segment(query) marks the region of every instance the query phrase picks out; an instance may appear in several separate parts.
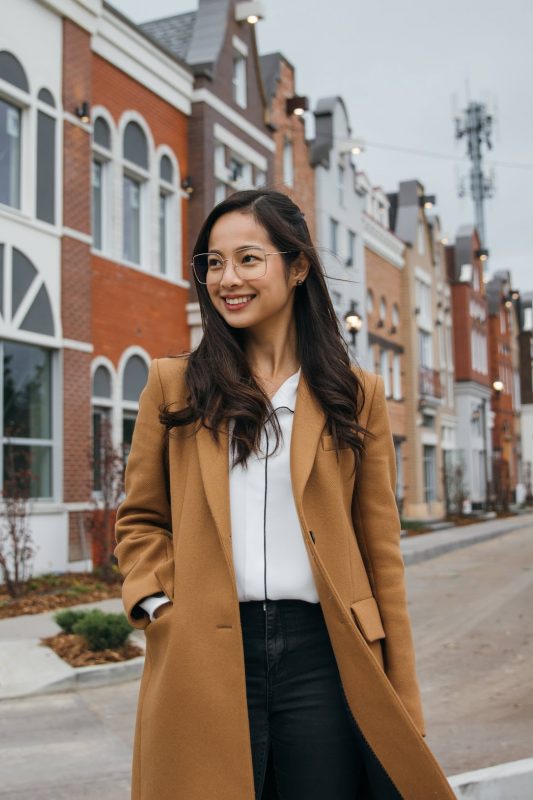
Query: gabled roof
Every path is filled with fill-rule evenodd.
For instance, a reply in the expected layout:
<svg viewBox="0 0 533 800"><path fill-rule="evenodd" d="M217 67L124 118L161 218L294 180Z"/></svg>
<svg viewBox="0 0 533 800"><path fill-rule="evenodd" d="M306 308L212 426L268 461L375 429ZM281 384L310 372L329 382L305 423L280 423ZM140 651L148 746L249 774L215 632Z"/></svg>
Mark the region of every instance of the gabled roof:
<svg viewBox="0 0 533 800"><path fill-rule="evenodd" d="M194 28L197 12L193 11L160 19L149 21L138 26L146 35L153 39L175 55L186 61Z"/></svg>
<svg viewBox="0 0 533 800"><path fill-rule="evenodd" d="M281 76L280 64L283 57L280 51L259 56L260 68L268 102L275 96L277 89L277 83Z"/></svg>

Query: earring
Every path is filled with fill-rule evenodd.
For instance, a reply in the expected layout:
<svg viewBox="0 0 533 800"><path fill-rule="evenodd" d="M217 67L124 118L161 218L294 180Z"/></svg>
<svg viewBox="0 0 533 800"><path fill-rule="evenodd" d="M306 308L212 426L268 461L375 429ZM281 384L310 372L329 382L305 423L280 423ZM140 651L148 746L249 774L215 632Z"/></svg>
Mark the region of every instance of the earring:
<svg viewBox="0 0 533 800"><path fill-rule="evenodd" d="M300 285L304 282L303 281L299 279L296 281L296 285Z"/></svg>

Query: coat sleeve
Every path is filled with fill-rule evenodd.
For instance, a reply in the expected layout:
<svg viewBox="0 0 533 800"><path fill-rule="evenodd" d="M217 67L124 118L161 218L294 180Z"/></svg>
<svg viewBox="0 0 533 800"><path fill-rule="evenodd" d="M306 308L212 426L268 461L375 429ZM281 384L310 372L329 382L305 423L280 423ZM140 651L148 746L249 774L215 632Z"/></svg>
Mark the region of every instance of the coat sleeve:
<svg viewBox="0 0 533 800"><path fill-rule="evenodd" d="M173 575L173 551L170 502L167 496L164 451L164 427L159 420L159 406L164 400L157 359L153 359L150 365L147 382L140 396L138 411L125 473L125 496L117 510L115 529L116 546L114 550L119 570L123 576L122 599L128 621L135 628L144 629L149 622L149 617L138 604L144 598L162 591L168 592L168 580L162 580L158 575Z"/></svg>
<svg viewBox="0 0 533 800"><path fill-rule="evenodd" d="M379 608L385 634L384 643L384 661L386 674L420 733L425 736L426 732L416 668L413 637L407 604L404 563L400 547L400 519L395 498L396 480L396 458L385 394L383 378L377 375L366 428L376 436L365 436L365 451L362 459L359 476L356 480L352 504L352 518L373 591Z"/></svg>

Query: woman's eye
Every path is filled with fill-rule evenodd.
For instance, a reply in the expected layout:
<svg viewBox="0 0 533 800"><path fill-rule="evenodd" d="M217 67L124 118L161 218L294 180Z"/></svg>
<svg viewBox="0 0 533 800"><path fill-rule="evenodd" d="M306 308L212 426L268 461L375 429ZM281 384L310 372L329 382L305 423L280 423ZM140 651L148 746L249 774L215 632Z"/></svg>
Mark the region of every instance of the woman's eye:
<svg viewBox="0 0 533 800"><path fill-rule="evenodd" d="M216 269L221 267L223 262L219 259L212 258L208 260L208 267L211 269Z"/></svg>

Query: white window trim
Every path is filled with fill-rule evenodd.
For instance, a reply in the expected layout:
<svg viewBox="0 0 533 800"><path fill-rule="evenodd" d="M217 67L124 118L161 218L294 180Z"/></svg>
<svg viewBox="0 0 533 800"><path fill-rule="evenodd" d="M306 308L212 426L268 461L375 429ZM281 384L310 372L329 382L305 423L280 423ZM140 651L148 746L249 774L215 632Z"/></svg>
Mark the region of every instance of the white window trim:
<svg viewBox="0 0 533 800"><path fill-rule="evenodd" d="M249 53L248 47L245 42L235 35L233 35L232 40L232 45L233 49L239 53L242 57L247 58Z"/></svg>

